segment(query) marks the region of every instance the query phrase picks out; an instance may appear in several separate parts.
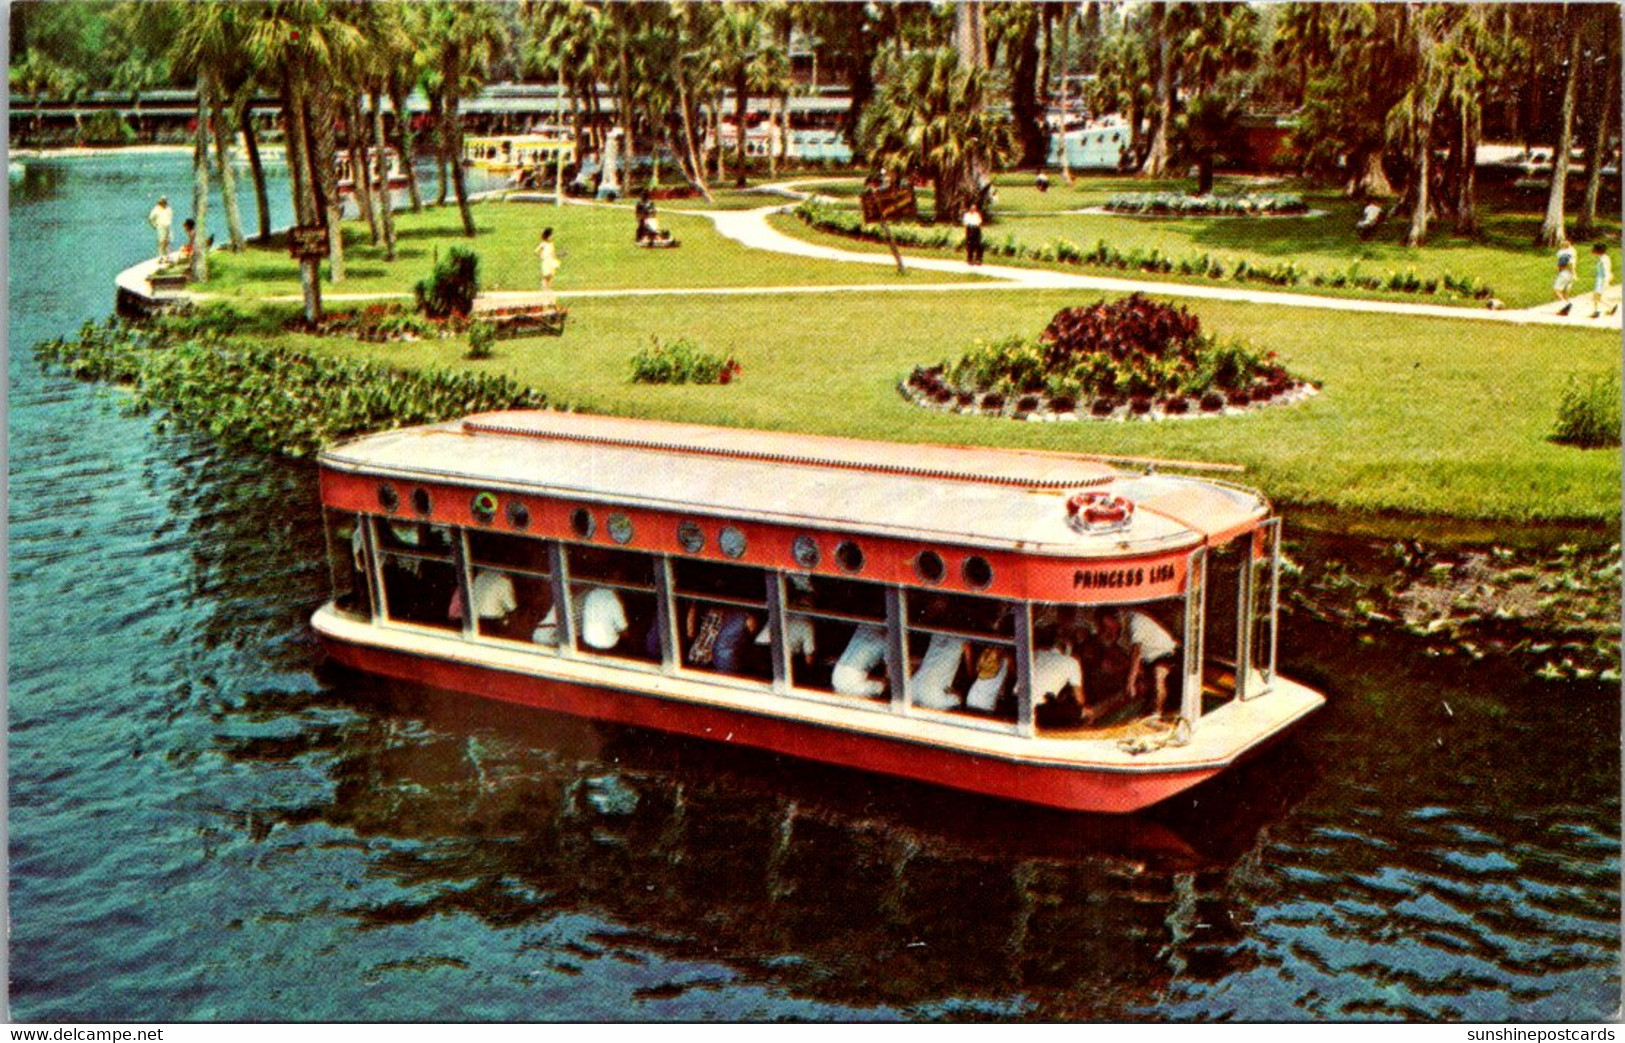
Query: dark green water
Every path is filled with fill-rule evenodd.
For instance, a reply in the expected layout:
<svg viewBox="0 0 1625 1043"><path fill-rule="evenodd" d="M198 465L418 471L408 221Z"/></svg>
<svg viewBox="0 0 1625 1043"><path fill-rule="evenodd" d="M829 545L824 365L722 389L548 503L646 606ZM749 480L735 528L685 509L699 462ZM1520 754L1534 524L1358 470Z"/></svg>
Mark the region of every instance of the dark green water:
<svg viewBox="0 0 1625 1043"><path fill-rule="evenodd" d="M1330 694L1330 706L1295 739L1235 775L1151 814L1125 820L1056 815L773 757L483 704L321 670L306 622L327 584L311 469L222 451L203 439L120 413L116 394L40 373L27 348L111 310L111 274L151 249L144 215L158 193L190 199L184 156L33 161L11 204L9 725L12 1015L21 1020L539 1020L1016 1018L1138 1020L1474 1019L1583 1020L1613 1017L1620 993L1620 713L1613 689L1527 683L1490 663L1468 668L1295 619L1282 627L1287 670Z"/></svg>

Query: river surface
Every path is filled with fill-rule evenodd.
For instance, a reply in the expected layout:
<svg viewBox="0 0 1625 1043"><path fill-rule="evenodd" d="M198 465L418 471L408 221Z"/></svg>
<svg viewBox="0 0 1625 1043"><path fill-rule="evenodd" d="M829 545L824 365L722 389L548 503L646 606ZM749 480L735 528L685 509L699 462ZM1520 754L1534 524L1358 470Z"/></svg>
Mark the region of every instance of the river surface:
<svg viewBox="0 0 1625 1043"><path fill-rule="evenodd" d="M340 674L321 667L306 621L327 586L312 467L220 450L204 438L121 412L117 393L40 372L28 348L111 311L113 273L152 250L144 215L159 192L190 206L184 155L31 160L10 205L9 486L10 999L17 1020L661 1020L665 1019L1590 1020L1616 1016L1620 993L1620 712L1611 688L1527 683L1491 663L1468 668L1294 618L1282 626L1286 671L1328 692L1330 705L1295 738L1245 769L1168 806L1127 820L1056 815L736 749L593 725Z"/></svg>

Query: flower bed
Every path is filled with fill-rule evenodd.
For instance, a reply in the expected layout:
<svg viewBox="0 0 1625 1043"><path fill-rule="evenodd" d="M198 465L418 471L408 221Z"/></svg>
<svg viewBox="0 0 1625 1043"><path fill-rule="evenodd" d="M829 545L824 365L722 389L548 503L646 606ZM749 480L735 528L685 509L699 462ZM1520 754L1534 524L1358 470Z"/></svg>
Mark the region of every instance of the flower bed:
<svg viewBox="0 0 1625 1043"><path fill-rule="evenodd" d="M1061 237L1033 247L1011 236L987 242L988 255L1118 270L1166 274L1285 287L1310 286L1449 297L1470 300L1490 300L1495 296L1491 288L1470 277L1448 273L1435 277L1422 277L1413 269L1372 272L1355 264L1341 270L1310 272L1292 262L1268 264L1204 253L1172 256L1155 249L1122 251L1101 239L1090 249ZM795 213L805 223L819 230L874 242L885 241L878 227L865 224L858 213L810 200L799 205ZM891 228L898 245L926 249L959 249L962 245L962 233L945 226L899 226Z"/></svg>
<svg viewBox="0 0 1625 1043"><path fill-rule="evenodd" d="M324 336L344 336L375 343L444 339L465 335L472 320L490 322L498 340L539 335L559 336L563 333L568 311L554 307L511 307L479 312L471 317L455 313L439 319L429 318L411 311L399 304L373 304L356 311L330 313L314 328L301 317L290 320L284 327L290 330Z"/></svg>
<svg viewBox="0 0 1625 1043"><path fill-rule="evenodd" d="M1062 310L1035 340L1016 336L988 344L978 343L960 359L914 368L899 390L918 405L950 411L1037 420L1120 419L1162 419L1221 415L1301 399L1316 392L1316 387L1291 375L1272 352L1260 353L1239 342L1223 342L1202 333L1198 318L1180 307L1159 303L1138 294L1113 302Z"/></svg>
<svg viewBox="0 0 1625 1043"><path fill-rule="evenodd" d="M729 384L738 378L742 370L737 360L704 350L683 338L670 342L661 342L658 337L651 337L650 345L634 354L631 361L633 383L670 384Z"/></svg>
<svg viewBox="0 0 1625 1043"><path fill-rule="evenodd" d="M1106 211L1114 213L1166 216L1242 216L1303 215L1311 211L1301 196L1292 193L1276 194L1244 194L1235 196L1193 195L1181 193L1155 192L1151 193L1122 193L1111 196L1103 206Z"/></svg>

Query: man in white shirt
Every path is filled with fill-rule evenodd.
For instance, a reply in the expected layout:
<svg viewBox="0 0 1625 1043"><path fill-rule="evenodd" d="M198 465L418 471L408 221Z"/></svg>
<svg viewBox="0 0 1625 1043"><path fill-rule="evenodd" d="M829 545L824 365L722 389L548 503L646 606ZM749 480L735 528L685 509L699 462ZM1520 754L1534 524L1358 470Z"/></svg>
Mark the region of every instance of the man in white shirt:
<svg viewBox="0 0 1625 1043"><path fill-rule="evenodd" d="M816 651L814 631L811 621L807 617L787 614L784 619L785 646L787 656L792 657L800 655L804 663L811 665ZM765 627L757 636L755 643L760 646L768 646L771 642L771 631Z"/></svg>
<svg viewBox="0 0 1625 1043"><path fill-rule="evenodd" d="M856 629L832 672L832 688L839 694L873 697L881 694L885 689L885 683L868 675L886 658L888 640L886 634L881 628L864 625Z"/></svg>
<svg viewBox="0 0 1625 1043"><path fill-rule="evenodd" d="M1178 643L1165 629L1146 613L1133 610L1109 610L1101 615L1101 637L1109 644L1117 644L1127 651L1130 664L1124 693L1131 700L1139 695L1141 677L1147 669L1151 672L1155 686L1154 717L1163 717L1167 697L1167 680L1174 667Z"/></svg>
<svg viewBox="0 0 1625 1043"><path fill-rule="evenodd" d="M162 196L149 214L148 221L155 231L157 239L158 257L160 261L165 260L169 253L171 231L173 220L173 211L167 203L167 198Z"/></svg>
<svg viewBox="0 0 1625 1043"><path fill-rule="evenodd" d="M476 570L472 586L472 597L476 620L487 620L504 621L518 606L514 585L510 576L504 572L487 569Z"/></svg>
<svg viewBox="0 0 1625 1043"><path fill-rule="evenodd" d="M618 643L622 634L628 627L628 621L619 597L613 589L602 587L593 587L580 596L579 606L579 630L581 642L588 647L599 650L613 649Z"/></svg>
<svg viewBox="0 0 1625 1043"><path fill-rule="evenodd" d="M941 710L958 709L961 704L960 697L951 687L963 658L966 643L964 639L942 634L933 634L918 669L910 680L910 691L913 703L918 706Z"/></svg>

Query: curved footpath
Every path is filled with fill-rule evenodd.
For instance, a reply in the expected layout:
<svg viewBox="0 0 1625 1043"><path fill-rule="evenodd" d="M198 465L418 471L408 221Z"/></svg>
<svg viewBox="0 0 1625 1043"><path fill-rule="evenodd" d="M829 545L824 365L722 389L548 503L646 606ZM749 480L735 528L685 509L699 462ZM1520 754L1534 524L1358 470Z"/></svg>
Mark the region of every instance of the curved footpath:
<svg viewBox="0 0 1625 1043"><path fill-rule="evenodd" d="M868 284L685 288L647 288L557 291L556 298L761 295L823 295L844 293L1075 290L1240 302L1304 309L1440 318L1465 321L1621 330L1625 317L1620 311L1594 319L1587 313L1589 293L1575 295L1573 315L1561 316L1556 301L1527 309L1493 309L1281 292L1206 283L1180 283L1078 274L1050 269L987 264L976 266L950 259L904 255L909 270L979 276L980 281L912 284L893 281ZM794 203L780 203L742 211L690 210L671 211L711 220L720 234L749 248L826 261L895 268L891 254L841 249L801 240L773 229L767 218L793 210ZM157 263L149 259L118 274L119 296L138 295L156 303L181 297L203 302L211 295L194 293L156 294L147 281ZM475 310L543 303L540 291L495 291L481 295ZM850 180L843 177L765 184L754 191L800 201L814 196L804 186ZM344 294L323 291L324 301L404 299L410 294ZM551 194L507 193L515 201L551 201ZM627 207L584 200L567 200L573 205ZM1620 287L1615 286L1608 297L1614 306L1620 303ZM278 296L268 300L292 301L300 298Z"/></svg>

